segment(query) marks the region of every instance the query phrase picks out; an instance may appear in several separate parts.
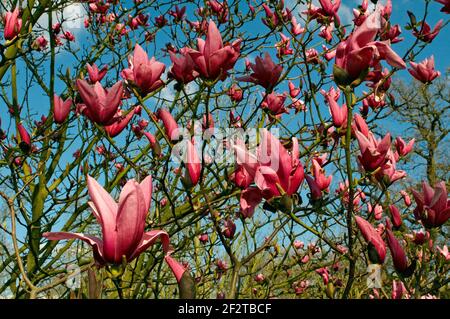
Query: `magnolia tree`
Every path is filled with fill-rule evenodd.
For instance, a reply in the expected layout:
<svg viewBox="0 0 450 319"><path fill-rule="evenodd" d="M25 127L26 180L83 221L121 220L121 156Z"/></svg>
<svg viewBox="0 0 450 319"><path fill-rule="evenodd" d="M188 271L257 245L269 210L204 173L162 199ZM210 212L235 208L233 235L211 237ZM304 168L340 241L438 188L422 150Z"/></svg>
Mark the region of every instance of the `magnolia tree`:
<svg viewBox="0 0 450 319"><path fill-rule="evenodd" d="M448 45L445 35L450 5L449 0L417 1L412 11L402 10L400 1L350 1L330 0L308 1L141 1L16 1L2 1L0 80L1 112L0 194L2 199L0 262L0 296L16 298L449 298L448 220L450 212L446 181L420 169L420 163L435 166L441 157L447 162L448 104L448 81L440 81L440 100L430 98L436 78L446 78L434 66L447 57L437 46L433 56L423 54L431 44ZM422 94L420 107L394 82L394 76L414 85ZM427 145L443 154L437 159Z"/></svg>

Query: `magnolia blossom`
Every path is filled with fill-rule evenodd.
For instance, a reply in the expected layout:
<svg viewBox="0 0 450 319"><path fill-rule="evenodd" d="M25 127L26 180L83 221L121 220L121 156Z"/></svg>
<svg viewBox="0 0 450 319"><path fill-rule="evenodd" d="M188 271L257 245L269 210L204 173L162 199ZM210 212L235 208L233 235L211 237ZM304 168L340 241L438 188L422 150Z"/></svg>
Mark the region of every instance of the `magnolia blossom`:
<svg viewBox="0 0 450 319"><path fill-rule="evenodd" d="M11 40L15 38L19 33L22 27L22 20L19 16L19 8L15 8L12 12L6 12L5 19L4 34L4 38L7 40Z"/></svg>
<svg viewBox="0 0 450 319"><path fill-rule="evenodd" d="M148 59L147 53L136 43L133 56L129 57L129 68L123 70L121 74L123 78L137 86L142 94L147 94L160 88L165 83L161 80L161 76L165 69L165 65L163 63L156 61L154 57Z"/></svg>
<svg viewBox="0 0 450 319"><path fill-rule="evenodd" d="M437 2L444 5L441 9L440 11L444 13L450 14L450 0L434 0Z"/></svg>
<svg viewBox="0 0 450 319"><path fill-rule="evenodd" d="M380 18L380 13L376 11L369 16L365 20L347 39L339 44L336 50L335 69L335 80L342 84L346 85L350 84L361 76L362 73L370 67L374 67L378 65L380 60L386 60L387 63L394 67L402 69L406 67L405 62L391 49L389 41L374 41L381 27Z"/></svg>
<svg viewBox="0 0 450 319"><path fill-rule="evenodd" d="M106 90L103 87L98 81L92 86L83 80L77 80L77 87L80 95L86 107L81 111L92 121L102 125L107 125L113 122L113 119L117 111L123 95L123 86L121 81L117 82L114 86Z"/></svg>
<svg viewBox="0 0 450 319"><path fill-rule="evenodd" d="M450 200L448 200L448 195L445 182L442 181L435 184L434 189L427 182L422 182L422 192L412 189L412 192L417 205L414 211L415 218L421 221L424 226L428 228L438 227L444 224L450 217Z"/></svg>
<svg viewBox="0 0 450 319"><path fill-rule="evenodd" d="M233 148L235 152L237 161L237 171L240 175L241 186L248 188L241 195L241 210L244 214L251 215L254 211L255 206L264 198L267 200L284 195L291 196L297 191L303 180L304 176L304 170L302 165L299 160L298 140L294 137L292 141L293 143L291 155L284 147L268 130L264 129L261 132L261 142L257 149L256 155L249 153L242 141L238 141L234 143ZM252 181L257 187L248 187Z"/></svg>
<svg viewBox="0 0 450 319"><path fill-rule="evenodd" d="M282 65L275 64L268 53L265 53L264 58L256 57L255 63L248 63L253 72L251 75L238 78L239 81L250 82L260 85L269 91L276 85L283 69Z"/></svg>
<svg viewBox="0 0 450 319"><path fill-rule="evenodd" d="M72 100L70 99L65 100L65 101L60 97L55 94L54 97L54 118L55 122L59 124L63 123L66 119L70 111L70 109L72 105Z"/></svg>
<svg viewBox="0 0 450 319"><path fill-rule="evenodd" d="M119 265L124 262L129 262L136 258L159 239L161 240L163 250L166 255L165 260L173 271L178 281L180 281L186 269L175 261L170 255L171 251L168 234L162 230L145 231L145 220L151 205L152 185L152 177L148 176L140 184L133 179L127 182L121 192L118 204L109 194L94 178L88 176L87 184L89 195L92 201L88 203L97 221L102 227L102 238L80 233L54 232L47 232L42 236L50 240L80 239L92 247L95 260L100 265L114 264Z"/></svg>
<svg viewBox="0 0 450 319"><path fill-rule="evenodd" d="M86 65L86 66L89 77L90 82L94 84L94 83L99 82L104 78L107 72L108 68L107 64L100 69L99 69L96 64L93 64L92 66L89 64Z"/></svg>
<svg viewBox="0 0 450 319"><path fill-rule="evenodd" d="M188 52L192 59L195 65L195 70L203 77L210 80L224 79L227 75L227 71L233 68L240 55L240 45L241 41L240 39L236 40L230 45L224 45L222 41L222 37L215 23L210 19L208 26L208 32L205 40L198 38L197 43L198 51L193 49L189 49Z"/></svg>
<svg viewBox="0 0 450 319"><path fill-rule="evenodd" d="M376 256L374 256L377 262L381 264L383 263L386 255L386 247L384 242L379 232L373 228L373 227L368 221L363 218L359 216L355 216L356 223L362 234L367 243L369 243L376 253Z"/></svg>
<svg viewBox="0 0 450 319"><path fill-rule="evenodd" d="M423 83L430 83L436 78L440 76L441 74L440 72L435 70L434 56L430 56L432 57L426 59L419 63L411 62L410 61L411 68L409 69L408 70L411 75L415 78Z"/></svg>

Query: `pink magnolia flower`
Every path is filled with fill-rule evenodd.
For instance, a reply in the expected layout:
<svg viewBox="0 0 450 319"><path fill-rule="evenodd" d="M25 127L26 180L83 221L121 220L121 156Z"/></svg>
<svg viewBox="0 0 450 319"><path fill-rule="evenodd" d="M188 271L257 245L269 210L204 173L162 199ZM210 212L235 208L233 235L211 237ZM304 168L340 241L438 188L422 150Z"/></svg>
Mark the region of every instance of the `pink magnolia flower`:
<svg viewBox="0 0 450 319"><path fill-rule="evenodd" d="M358 131L364 136L368 138L369 136L369 129L367 124L363 117L360 115L355 113L353 118L352 127L352 134L356 134L356 131Z"/></svg>
<svg viewBox="0 0 450 319"><path fill-rule="evenodd" d="M294 241L294 247L297 249L303 249L304 245L305 244L301 241L298 240Z"/></svg>
<svg viewBox="0 0 450 319"><path fill-rule="evenodd" d="M241 215L245 218L250 218L253 216L255 209L262 200L262 195L260 190L256 187L248 187L241 192L240 201L240 209Z"/></svg>
<svg viewBox="0 0 450 319"><path fill-rule="evenodd" d="M353 21L355 25L355 26L359 26L363 23L367 16L366 14L368 7L368 0L363 0L361 5L359 6L359 10L355 9L353 9L353 13L354 17Z"/></svg>
<svg viewBox="0 0 450 319"><path fill-rule="evenodd" d="M108 68L108 66L106 65L101 68L103 69L99 69L96 64L93 64L92 66L89 64L86 65L86 66L89 77L90 82L94 84L94 83L99 82L103 79L107 72Z"/></svg>
<svg viewBox="0 0 450 319"><path fill-rule="evenodd" d="M400 193L403 199L406 206L409 207L411 205L411 201L410 197L406 191L402 190L401 189Z"/></svg>
<svg viewBox="0 0 450 319"><path fill-rule="evenodd" d="M422 25L419 31L417 29L413 31L413 35L415 36L422 41L427 43L431 43L438 34L443 25L443 21L441 18L432 30L428 23L424 21L420 24Z"/></svg>
<svg viewBox="0 0 450 319"><path fill-rule="evenodd" d="M202 234L198 236L199 241L204 244L208 241L208 234Z"/></svg>
<svg viewBox="0 0 450 319"><path fill-rule="evenodd" d="M234 236L236 230L236 226L232 219L231 218L227 218L224 222L224 227L222 231L223 235L227 238L232 239Z"/></svg>
<svg viewBox="0 0 450 319"><path fill-rule="evenodd" d="M290 46L290 38L285 35L282 33L280 33L281 41L275 44L275 45L277 49L277 57L279 57L279 58L286 55L291 55L293 54L293 50Z"/></svg>
<svg viewBox="0 0 450 319"><path fill-rule="evenodd" d="M41 51L46 49L48 44L48 40L43 36L39 36L35 41L35 48L36 46L38 51L39 50Z"/></svg>
<svg viewBox="0 0 450 319"><path fill-rule="evenodd" d="M415 139L410 140L407 145L406 143L401 137L397 137L395 143L398 155L402 157L406 156L408 154L412 151L414 145Z"/></svg>
<svg viewBox="0 0 450 319"><path fill-rule="evenodd" d="M404 282L394 280L392 283L393 287L392 288L392 295L391 293L392 299L402 299L404 295L407 295L407 291L403 283Z"/></svg>
<svg viewBox="0 0 450 319"><path fill-rule="evenodd" d="M401 245L392 232L388 227L386 230L386 237L393 261L394 267L397 271L401 273L406 271L408 267L408 264L406 255L404 250Z"/></svg>
<svg viewBox="0 0 450 319"><path fill-rule="evenodd" d="M184 161L186 169L186 172L183 179L186 185L190 187L194 186L199 182L201 171L201 162L196 148L192 140L186 140L185 145L185 157Z"/></svg>
<svg viewBox="0 0 450 319"><path fill-rule="evenodd" d="M381 205L377 204L374 206L373 207L371 203L367 203L367 206L369 214L373 214L375 220L380 220L382 217L383 209Z"/></svg>
<svg viewBox="0 0 450 319"><path fill-rule="evenodd" d="M345 128L347 125L347 120L348 114L347 105L343 104L341 108L337 103L335 98L329 94L324 95L328 104L330 112L332 116L334 126L337 128Z"/></svg>
<svg viewBox="0 0 450 319"><path fill-rule="evenodd" d="M272 93L265 95L264 99L261 104L262 109L267 109L271 114L278 117L282 115L284 113L288 113L288 111L285 107L284 105L286 98L287 97L283 94Z"/></svg>
<svg viewBox="0 0 450 319"><path fill-rule="evenodd" d="M389 209L394 227L399 228L402 224L402 218L399 210L394 204L390 204L392 205L389 205Z"/></svg>
<svg viewBox="0 0 450 319"><path fill-rule="evenodd" d="M329 43L331 42L333 35L332 37L332 32L334 28L334 25L333 24L326 26L322 26L320 30L319 36L323 38Z"/></svg>
<svg viewBox="0 0 450 319"><path fill-rule="evenodd" d="M222 2L222 3L215 0L209 0L207 3L208 5L211 9L213 13L217 16L220 23L224 23L228 21L228 13L229 15L228 5L226 0Z"/></svg>
<svg viewBox="0 0 450 319"><path fill-rule="evenodd" d="M260 283L264 281L265 280L265 276L261 273L260 273L256 275L254 279L257 283Z"/></svg>
<svg viewBox="0 0 450 319"><path fill-rule="evenodd" d="M179 137L179 132L178 125L176 121L168 110L163 108L159 108L155 114L157 118L158 119L162 121L165 129L165 131L170 140L174 141L178 139Z"/></svg>
<svg viewBox="0 0 450 319"><path fill-rule="evenodd" d="M107 132L110 137L114 137L118 135L124 130L135 114L136 113L132 110L128 112L126 116L121 116L121 111L118 112L120 116L116 116L114 122L104 127L106 132Z"/></svg>
<svg viewBox="0 0 450 319"><path fill-rule="evenodd" d="M22 124L23 123L18 123L17 125L17 129L21 142L27 144L25 145L31 146L31 138L28 132Z"/></svg>
<svg viewBox="0 0 450 319"><path fill-rule="evenodd" d="M444 180L435 184L434 188L424 181L422 184L422 192L412 189L412 192L417 205L414 211L415 218L422 221L423 225L428 228L438 227L444 224L450 217L450 200L448 200L448 194Z"/></svg>
<svg viewBox="0 0 450 319"><path fill-rule="evenodd" d="M69 114L72 103L72 99L68 99L65 101L60 97L55 94L54 97L54 119L56 123L60 124L64 122Z"/></svg>
<svg viewBox="0 0 450 319"><path fill-rule="evenodd" d="M450 261L450 253L448 248L445 244L442 249L438 246L436 247L440 253L444 258L446 261Z"/></svg>
<svg viewBox="0 0 450 319"><path fill-rule="evenodd" d="M317 19L318 23L324 24L328 22L331 18L336 24L336 25L340 25L340 19L338 13L339 8L342 0L318 0L321 6L320 8L315 6L311 3L308 10L302 12L308 15L310 19Z"/></svg>
<svg viewBox="0 0 450 319"><path fill-rule="evenodd" d="M164 27L167 23L168 22L166 18L162 15L155 17L155 22L156 26L158 26L160 28Z"/></svg>
<svg viewBox="0 0 450 319"><path fill-rule="evenodd" d="M238 78L239 81L250 82L260 85L270 92L277 83L281 74L283 67L280 65L275 64L268 53L265 53L264 60L260 57L256 57L255 63L248 63L253 72L251 75Z"/></svg>
<svg viewBox="0 0 450 319"><path fill-rule="evenodd" d="M289 89L289 93L292 99L296 97L300 94L301 90L301 89L296 87L292 81L289 81L288 83Z"/></svg>
<svg viewBox="0 0 450 319"><path fill-rule="evenodd" d="M444 5L444 7L442 7L440 11L444 13L450 14L450 0L435 0L435 1Z"/></svg>
<svg viewBox="0 0 450 319"><path fill-rule="evenodd" d="M243 91L237 85L233 84L229 90L228 89L227 95L230 96L231 100L235 102L240 102L243 98Z"/></svg>
<svg viewBox="0 0 450 319"><path fill-rule="evenodd" d="M441 74L440 72L435 70L434 56L430 56L432 57L426 59L419 63L411 62L410 61L411 68L409 69L408 70L411 75L415 78L423 83L430 83L436 78L440 76Z"/></svg>
<svg viewBox="0 0 450 319"><path fill-rule="evenodd" d="M174 17L174 21L177 22L182 21L180 20L184 19L186 10L186 6L184 6L180 9L177 4L175 7L175 10L170 10L168 14Z"/></svg>
<svg viewBox="0 0 450 319"><path fill-rule="evenodd" d="M335 69L339 72L334 72L335 80L344 85L350 84L361 76L362 73L370 67L374 67L378 65L380 60L386 60L387 63L394 67L402 69L406 67L405 62L391 49L389 41L374 41L381 27L380 24L380 13L376 11L369 16L365 20L347 39L339 44L336 50Z"/></svg>
<svg viewBox="0 0 450 319"><path fill-rule="evenodd" d="M329 281L330 277L330 275L328 269L329 268L324 267L316 270L316 273L320 275L322 275L321 276L323 280L324 285L327 285Z"/></svg>
<svg viewBox="0 0 450 319"><path fill-rule="evenodd" d="M276 27L279 23L278 15L270 9L268 5L264 3L263 2L262 6L265 12L266 16L266 17L261 19L263 23L267 26L272 29Z"/></svg>
<svg viewBox="0 0 450 319"><path fill-rule="evenodd" d="M227 76L227 71L233 68L240 55L240 47L241 39L236 40L230 45L224 45L222 41L222 37L214 21L210 20L208 26L208 32L205 40L198 38L197 41L198 51L189 48L189 53L194 62L197 72L203 77L210 80L223 79Z"/></svg>
<svg viewBox="0 0 450 319"><path fill-rule="evenodd" d="M11 40L13 39L19 34L22 27L22 20L19 16L19 8L15 8L12 12L6 12L5 19L4 34L4 38L7 40Z"/></svg>
<svg viewBox="0 0 450 319"><path fill-rule="evenodd" d="M151 176L146 177L140 184L132 179L127 182L122 190L117 204L107 191L93 178L88 176L87 184L90 197L92 201L89 204L97 221L102 226L102 239L92 236L79 233L56 232L44 233L42 236L50 240L79 239L92 246L94 257L98 264L102 265L109 264L122 264L124 257L126 262L130 262L155 243L157 239L161 239L164 252L169 252L169 236L165 231L159 230L154 230L145 232L145 221L151 204L152 184L152 180Z"/></svg>
<svg viewBox="0 0 450 319"><path fill-rule="evenodd" d="M412 232L414 233L405 235L412 240L414 244L419 245L423 245L430 237L430 236L429 232L424 230L425 229L421 229L418 231L414 231Z"/></svg>
<svg viewBox="0 0 450 319"><path fill-rule="evenodd" d="M195 69L195 65L193 60L189 54L189 50L185 48L182 48L179 55L171 51L169 52L171 61L172 61L173 65L170 71L170 75L175 79L180 82L186 84L194 80L199 74Z"/></svg>
<svg viewBox="0 0 450 319"><path fill-rule="evenodd" d="M241 192L241 211L247 214L253 214L254 208L259 203L262 198L269 200L274 197L286 195L291 196L298 190L304 178L304 170L302 165L299 160L299 150L297 138L293 138L292 152L289 154L285 147L268 130L264 129L260 131L261 137L261 142L255 155L248 152L243 143L236 143L232 146L235 152L238 166L242 166L248 176L246 176L246 181L252 180L256 184L256 188L251 188L251 191ZM259 189L260 194L257 193Z"/></svg>
<svg viewBox="0 0 450 319"><path fill-rule="evenodd" d="M300 24L298 23L297 22L296 18L293 16L291 19L291 32L296 36L302 34L305 30L305 28L302 28Z"/></svg>
<svg viewBox="0 0 450 319"><path fill-rule="evenodd" d="M321 191L329 191L329 187L331 183L332 179L332 175L331 175L327 177L324 170L316 158L312 159L312 172L316 184Z"/></svg>
<svg viewBox="0 0 450 319"><path fill-rule="evenodd" d="M137 43L134 50L134 55L129 58L129 68L123 70L121 74L123 78L137 86L142 94L147 94L160 88L165 83L161 80L161 76L165 69L165 65L163 63L156 61L154 57L148 59L147 53Z"/></svg>
<svg viewBox="0 0 450 319"><path fill-rule="evenodd" d="M391 138L389 132L381 141L375 138L372 132L368 132L368 137L364 136L361 132L357 131L355 132L359 145L361 154L358 157L359 162L366 171L371 172L382 166L386 162L386 158L387 154L390 150L391 142Z"/></svg>
<svg viewBox="0 0 450 319"><path fill-rule="evenodd" d="M102 125L107 125L111 123L117 111L123 95L123 85L121 81L117 82L114 86L106 90L103 87L98 81L93 86L89 85L86 81L78 79L77 82L77 87L80 95L85 105L83 113L92 121Z"/></svg>
<svg viewBox="0 0 450 319"><path fill-rule="evenodd" d="M373 247L377 255L375 259L376 259L378 263L383 264L386 254L386 247L382 238L379 232L375 230L369 222L363 218L359 216L355 216L356 223L362 234L366 242L369 243L369 246Z"/></svg>

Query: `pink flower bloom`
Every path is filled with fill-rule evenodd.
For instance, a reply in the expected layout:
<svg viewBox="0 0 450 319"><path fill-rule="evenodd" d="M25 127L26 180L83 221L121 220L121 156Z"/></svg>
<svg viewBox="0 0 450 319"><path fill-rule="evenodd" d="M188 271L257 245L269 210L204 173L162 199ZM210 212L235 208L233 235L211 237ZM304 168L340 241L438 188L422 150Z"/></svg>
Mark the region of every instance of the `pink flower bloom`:
<svg viewBox="0 0 450 319"><path fill-rule="evenodd" d="M422 192L420 193L413 189L411 190L415 199L417 206L414 212L415 217L417 220L421 220L423 225L428 228L438 227L444 224L450 217L450 200L448 200L448 194L446 188L445 181L437 182L433 188L425 182L422 183Z"/></svg>
<svg viewBox="0 0 450 319"><path fill-rule="evenodd" d="M54 97L54 119L56 123L60 124L64 122L69 114L72 103L72 99L68 99L65 101L60 97L55 94Z"/></svg>
<svg viewBox="0 0 450 319"><path fill-rule="evenodd" d="M271 10L267 4L263 3L262 6L265 12L266 16L265 18L262 18L262 22L267 26L272 29L276 27L279 23L279 20L277 14Z"/></svg>
<svg viewBox="0 0 450 319"><path fill-rule="evenodd" d="M297 191L303 181L304 175L303 167L299 160L299 150L297 139L293 138L292 151L290 155L283 145L268 130L261 130L261 142L257 150L257 156L249 153L242 142L233 145L237 160L238 167L242 166L250 177L249 180L253 179L263 198L268 200L274 197L285 195L291 196ZM259 195L255 195L256 190L252 190L252 201L246 200L241 201L241 210L253 213L253 209L258 203Z"/></svg>
<svg viewBox="0 0 450 319"><path fill-rule="evenodd" d="M169 11L169 15L173 16L174 17L174 21L177 22L182 21L180 20L184 19L186 10L186 6L185 6L180 9L177 4L174 10Z"/></svg>
<svg viewBox="0 0 450 319"><path fill-rule="evenodd" d="M184 181L187 186L192 187L196 185L199 181L201 172L201 163L198 154L197 150L194 144L191 140L187 140L185 146L186 157L185 160L186 173L184 176Z"/></svg>
<svg viewBox="0 0 450 319"><path fill-rule="evenodd" d="M408 266L407 259L405 252L399 242L394 235L390 229L386 229L386 237L393 261L394 267L397 271L401 273L407 270Z"/></svg>
<svg viewBox="0 0 450 319"><path fill-rule="evenodd" d="M265 53L264 60L260 57L256 57L254 65L253 62L249 64L253 72L250 76L246 76L238 78L239 81L250 82L260 85L269 91L276 85L283 69L283 67L274 63L268 53Z"/></svg>
<svg viewBox="0 0 450 319"><path fill-rule="evenodd" d="M314 177L315 181L317 185L321 191L329 191L329 187L331 183L332 179L332 175L328 176L329 177L325 176L325 172L324 170L316 159L312 159L312 173Z"/></svg>
<svg viewBox="0 0 450 319"><path fill-rule="evenodd" d="M369 136L369 130L368 126L366 122L362 116L358 114L354 114L352 126L353 134L356 134L356 131L358 131L364 136L368 138Z"/></svg>
<svg viewBox="0 0 450 319"><path fill-rule="evenodd" d="M339 81L346 85L351 83L355 80L359 78L362 73L370 67L374 67L379 64L379 60L386 60L387 63L394 67L402 69L406 67L405 62L391 49L389 41L374 41L380 29L380 13L374 12L344 41L339 44L336 51L336 56L335 63L338 68L346 74L341 76L335 72L335 78L337 75Z"/></svg>
<svg viewBox="0 0 450 319"><path fill-rule="evenodd" d="M228 21L228 13L229 15L228 5L226 0L225 1L221 3L215 0L209 0L207 3L208 5L211 9L213 13L217 16L220 23L224 23Z"/></svg>
<svg viewBox="0 0 450 319"><path fill-rule="evenodd" d="M191 49L188 51L195 64L196 70L203 77L210 80L223 79L227 76L227 71L233 68L240 55L240 47L241 39L236 40L230 45L224 45L222 41L222 37L214 21L210 20L208 26L208 32L206 37L206 41L202 39L197 39L198 51Z"/></svg>
<svg viewBox="0 0 450 319"><path fill-rule="evenodd" d="M363 218L359 216L355 216L356 223L362 234L366 242L374 248L377 254L376 258L378 263L383 264L386 254L386 247L383 240L380 235L380 233L376 231L368 221Z"/></svg>
<svg viewBox="0 0 450 319"><path fill-rule="evenodd" d="M411 205L411 201L410 197L406 191L402 190L401 189L400 193L403 199L406 206L409 207Z"/></svg>
<svg viewBox="0 0 450 319"><path fill-rule="evenodd" d="M262 195L260 190L258 188L254 187L248 187L241 192L240 201L240 205L241 215L245 218L251 218L253 215L256 207L260 203L262 199Z"/></svg>
<svg viewBox="0 0 450 319"><path fill-rule="evenodd" d="M386 162L386 157L389 150L390 152L391 138L389 133L381 140L377 140L371 132L368 132L368 137L364 136L361 132L357 131L355 133L359 144L361 155L358 156L358 160L364 169L369 172L375 171L376 169L380 167Z"/></svg>
<svg viewBox="0 0 450 319"><path fill-rule="evenodd" d="M28 132L22 124L23 123L18 123L17 125L17 129L21 142L27 144L25 145L31 146L31 140L30 136Z"/></svg>
<svg viewBox="0 0 450 319"><path fill-rule="evenodd" d="M167 23L168 22L166 18L162 15L155 17L155 22L156 26L158 26L160 28L164 27Z"/></svg>
<svg viewBox="0 0 450 319"><path fill-rule="evenodd" d="M423 21L420 30L415 29L412 34L422 41L427 43L431 43L438 34L443 25L443 21L444 20L440 19L432 31L431 28L427 22Z"/></svg>
<svg viewBox="0 0 450 319"><path fill-rule="evenodd" d="M393 287L392 288L392 299L402 299L404 295L408 294L407 293L407 291L403 283L403 282L394 280L392 283Z"/></svg>
<svg viewBox="0 0 450 319"><path fill-rule="evenodd" d="M415 139L410 140L407 145L406 143L401 137L397 137L395 142L396 150L397 148L397 153L402 157L406 156L406 155L412 151L414 145Z"/></svg>
<svg viewBox="0 0 450 319"><path fill-rule="evenodd" d="M300 24L298 24L296 18L293 16L291 19L291 32L296 36L302 34L305 30L306 29L302 28Z"/></svg>
<svg viewBox="0 0 450 319"><path fill-rule="evenodd" d="M19 8L15 8L14 11L10 12L6 12L5 19L4 34L4 38L7 40L11 40L15 38L20 32L22 27L22 20L19 16Z"/></svg>
<svg viewBox="0 0 450 319"><path fill-rule="evenodd" d="M326 26L322 26L320 31L319 36L323 38L329 43L331 42L332 38L332 32L334 27L335 26L331 24L331 25Z"/></svg>
<svg viewBox="0 0 450 319"><path fill-rule="evenodd" d="M275 45L277 49L277 57L279 57L279 58L286 55L291 55L293 54L293 50L294 49L290 48L290 38L286 36L282 33L280 33L281 41L275 44Z"/></svg>
<svg viewBox="0 0 450 319"><path fill-rule="evenodd" d="M276 116L280 116L284 113L288 113L287 109L285 108L284 103L286 99L286 96L282 94L272 93L265 95L263 102L261 103L261 107L268 110L272 115Z"/></svg>
<svg viewBox="0 0 450 319"><path fill-rule="evenodd" d="M381 205L377 204L374 206L371 205L371 203L367 203L367 206L369 214L373 214L375 220L380 220L382 217L383 210Z"/></svg>
<svg viewBox="0 0 450 319"><path fill-rule="evenodd" d="M257 283L260 283L264 281L265 280L265 276L261 273L260 273L256 275L254 279Z"/></svg>
<svg viewBox="0 0 450 319"><path fill-rule="evenodd" d="M124 130L135 114L136 113L132 110L130 111L129 111L125 117L121 116L117 116L114 122L104 127L106 132L107 132L110 137L114 137L118 135Z"/></svg>
<svg viewBox="0 0 450 319"><path fill-rule="evenodd" d="M35 46L36 44L37 49L41 51L46 49L48 44L48 40L43 36L39 36L35 41Z"/></svg>
<svg viewBox="0 0 450 319"><path fill-rule="evenodd" d="M177 140L179 137L179 131L177 122L175 120L171 114L167 109L161 108L160 107L155 114L158 119L162 121L165 129L165 131L168 137L171 141Z"/></svg>
<svg viewBox="0 0 450 319"><path fill-rule="evenodd" d="M87 64L86 66L89 77L90 82L93 84L102 80L106 74L108 69L108 67L106 64L100 71L95 63L94 65Z"/></svg>
<svg viewBox="0 0 450 319"><path fill-rule="evenodd" d="M123 86L121 81L117 82L115 85L106 91L98 81L92 86L87 83L86 81L78 79L77 82L77 87L80 95L85 105L83 113L92 121L102 125L107 125L111 123L117 111L123 95Z"/></svg>
<svg viewBox="0 0 450 319"><path fill-rule="evenodd" d="M444 7L442 7L440 11L444 13L450 14L450 0L435 0L435 1L444 5Z"/></svg>
<svg viewBox="0 0 450 319"><path fill-rule="evenodd" d="M321 275L321 276L323 280L324 285L327 285L329 281L330 277L330 275L328 269L325 267L318 269L316 271L317 274Z"/></svg>
<svg viewBox="0 0 450 319"><path fill-rule="evenodd" d="M231 100L235 102L240 102L243 98L243 91L236 85L234 83L227 93L228 96L230 96Z"/></svg>
<svg viewBox="0 0 450 319"><path fill-rule="evenodd" d="M394 227L399 228L402 224L402 220L400 212L396 206L392 204L390 206L389 204L389 209Z"/></svg>
<svg viewBox="0 0 450 319"><path fill-rule="evenodd" d="M450 261L450 253L448 248L445 244L442 249L438 246L436 247L440 253L444 258L446 261Z"/></svg>
<svg viewBox="0 0 450 319"><path fill-rule="evenodd" d="M223 235L227 238L232 239L234 236L236 230L236 226L234 222L233 222L231 218L227 218L224 223L224 227L225 226L222 231Z"/></svg>
<svg viewBox="0 0 450 319"><path fill-rule="evenodd" d="M434 56L430 56L432 57L426 59L419 63L411 62L410 61L411 68L409 69L408 70L411 75L415 78L423 83L430 83L436 78L440 76L441 74L440 72L435 70Z"/></svg>
<svg viewBox="0 0 450 319"><path fill-rule="evenodd" d="M165 231L159 230L154 230L145 232L145 222L151 202L152 184L152 180L151 176L146 177L140 184L134 180L129 180L124 187L120 195L119 203L116 203L110 195L96 180L89 176L87 182L90 198L93 200L89 204L97 221L102 226L102 239L92 236L79 233L56 232L44 233L42 236L50 240L80 239L92 246L95 259L99 265L112 264L122 264L123 257L128 263L137 257L149 247L153 245L159 238L162 243L164 252L169 252L169 236Z"/></svg>
<svg viewBox="0 0 450 319"><path fill-rule="evenodd" d="M342 107L339 107L339 106L334 98L328 94L326 95L325 96L326 100L329 106L329 109L332 116L334 126L337 128L341 128L341 127L345 128L347 125L347 120L348 114L347 105L343 103Z"/></svg>
<svg viewBox="0 0 450 319"><path fill-rule="evenodd" d="M303 249L304 245L305 244L301 241L296 240L295 242L294 240L294 244L293 244L296 249Z"/></svg>
<svg viewBox="0 0 450 319"><path fill-rule="evenodd" d="M289 90L289 91L291 98L295 98L296 97L300 94L301 90L300 88L295 87L294 83L291 81L288 82Z"/></svg>
<svg viewBox="0 0 450 319"><path fill-rule="evenodd" d="M183 47L180 51L180 56L171 51L169 52L171 61L172 61L173 65L170 71L170 76L171 76L178 81L185 84L190 82L194 80L199 74L198 72L194 70L195 66L194 62L189 54L189 50Z"/></svg>
<svg viewBox="0 0 450 319"><path fill-rule="evenodd" d="M200 234L198 238L201 243L205 244L208 240L208 234Z"/></svg>
<svg viewBox="0 0 450 319"><path fill-rule="evenodd" d="M137 86L140 90L142 94L147 94L158 89L165 84L161 79L161 76L165 69L165 65L163 63L156 61L154 57L149 60L146 52L137 43L134 50L134 55L128 59L130 65L128 69L124 69L121 74L124 79L131 82Z"/></svg>

